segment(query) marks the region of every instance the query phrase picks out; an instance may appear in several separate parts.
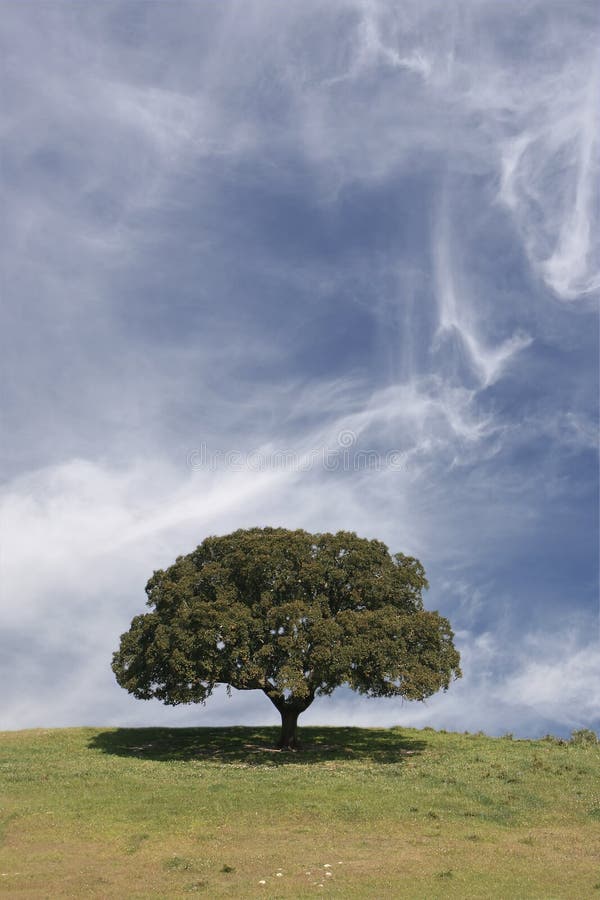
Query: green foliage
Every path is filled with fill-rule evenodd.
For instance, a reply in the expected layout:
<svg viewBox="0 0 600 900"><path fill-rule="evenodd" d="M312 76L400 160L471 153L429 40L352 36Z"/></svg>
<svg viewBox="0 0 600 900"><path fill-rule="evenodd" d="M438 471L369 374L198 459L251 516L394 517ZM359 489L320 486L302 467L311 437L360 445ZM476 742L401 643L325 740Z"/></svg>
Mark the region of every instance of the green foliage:
<svg viewBox="0 0 600 900"><path fill-rule="evenodd" d="M328 695L342 684L371 697L396 696L423 701L461 675L449 622L437 613L424 610L421 594L428 584L420 561L402 554L391 555L383 542L358 538L355 533L319 534L275 528L251 528L220 537L208 537L192 553L179 557L168 569L155 571L146 588L150 612L136 616L113 658L113 669L119 684L139 699L157 698L168 704L205 702L218 683L237 689L261 689L283 714L291 710L296 717L319 695Z"/></svg>
<svg viewBox="0 0 600 900"><path fill-rule="evenodd" d="M563 739L552 734L548 733L541 738L542 741L550 744L561 745L565 745L567 742Z"/></svg>
<svg viewBox="0 0 600 900"><path fill-rule="evenodd" d="M597 735L592 729L582 728L584 729L574 730L571 734L570 743L577 746L594 746L598 744L599 740Z"/></svg>

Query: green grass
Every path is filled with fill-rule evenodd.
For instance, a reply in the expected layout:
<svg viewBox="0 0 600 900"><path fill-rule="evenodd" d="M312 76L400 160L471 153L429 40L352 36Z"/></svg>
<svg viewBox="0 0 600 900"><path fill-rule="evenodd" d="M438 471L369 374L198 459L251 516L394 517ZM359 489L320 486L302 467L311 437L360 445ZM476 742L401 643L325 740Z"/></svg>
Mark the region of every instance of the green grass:
<svg viewBox="0 0 600 900"><path fill-rule="evenodd" d="M304 753L273 753L274 728L184 729L94 729L88 728L0 733L0 895L25 897L180 898L191 896L249 898L304 898L320 894L343 898L541 898L600 898L600 746L576 746L544 740L535 742L409 729L303 728Z"/></svg>

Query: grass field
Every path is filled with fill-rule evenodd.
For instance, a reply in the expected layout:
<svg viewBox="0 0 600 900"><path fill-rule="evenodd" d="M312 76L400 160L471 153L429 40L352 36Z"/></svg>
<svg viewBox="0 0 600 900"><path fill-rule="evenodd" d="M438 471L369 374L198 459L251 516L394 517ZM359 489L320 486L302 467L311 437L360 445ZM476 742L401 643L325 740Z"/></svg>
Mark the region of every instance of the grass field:
<svg viewBox="0 0 600 900"><path fill-rule="evenodd" d="M307 749L299 754L273 752L274 728L183 729L82 729L3 732L0 737L0 896L42 897L175 898L198 894L209 897L276 898L326 896L356 898L600 898L600 745L584 746L407 729L306 728L301 731Z"/></svg>

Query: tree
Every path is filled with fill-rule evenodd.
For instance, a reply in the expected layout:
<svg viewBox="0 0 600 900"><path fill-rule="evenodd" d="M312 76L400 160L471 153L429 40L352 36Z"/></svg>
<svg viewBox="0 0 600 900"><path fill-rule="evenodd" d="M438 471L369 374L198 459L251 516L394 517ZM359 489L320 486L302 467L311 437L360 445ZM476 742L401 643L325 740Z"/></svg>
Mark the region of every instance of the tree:
<svg viewBox="0 0 600 900"><path fill-rule="evenodd" d="M169 705L206 701L218 683L240 690L262 690L279 711L282 723L279 748L297 749L297 717L319 696L329 695L341 684L370 697L399 697L423 701L461 675L449 620L423 609L422 590L429 587L420 561L400 553L391 556L384 542L360 538L350 532L315 534L278 528L253 528L206 539L190 554L179 557L168 569L155 571L146 588L150 612L134 617L113 658L112 668L120 685L139 699L157 698Z"/></svg>

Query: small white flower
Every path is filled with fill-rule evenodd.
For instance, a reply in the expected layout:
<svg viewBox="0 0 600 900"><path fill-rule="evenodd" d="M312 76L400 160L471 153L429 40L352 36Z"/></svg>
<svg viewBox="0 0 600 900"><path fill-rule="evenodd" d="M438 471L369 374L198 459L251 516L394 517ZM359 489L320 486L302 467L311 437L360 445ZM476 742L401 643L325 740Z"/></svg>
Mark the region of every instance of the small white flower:
<svg viewBox="0 0 600 900"><path fill-rule="evenodd" d="M258 882L260 884L266 884L266 880L263 879Z"/></svg>
<svg viewBox="0 0 600 900"><path fill-rule="evenodd" d="M326 868L331 868L331 864L324 864L323 867Z"/></svg>
<svg viewBox="0 0 600 900"><path fill-rule="evenodd" d="M282 877L283 875L283 873L281 872L277 872L276 875L276 877Z"/></svg>
<svg viewBox="0 0 600 900"><path fill-rule="evenodd" d="M324 874L328 877L331 877L332 875L332 873L331 872L327 872Z"/></svg>

